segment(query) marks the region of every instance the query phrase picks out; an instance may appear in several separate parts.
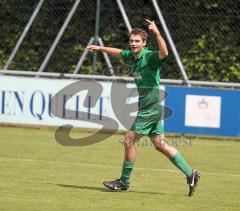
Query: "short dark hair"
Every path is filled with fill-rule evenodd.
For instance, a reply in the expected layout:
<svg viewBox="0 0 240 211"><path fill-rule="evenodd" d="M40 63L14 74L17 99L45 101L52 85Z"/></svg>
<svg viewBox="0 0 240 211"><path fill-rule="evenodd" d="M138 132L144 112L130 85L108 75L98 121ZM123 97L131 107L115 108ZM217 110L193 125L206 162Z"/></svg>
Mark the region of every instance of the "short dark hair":
<svg viewBox="0 0 240 211"><path fill-rule="evenodd" d="M140 28L136 28L132 29L132 31L130 33L130 37L132 34L136 35L140 35L141 36L143 41L147 41L147 33L144 29Z"/></svg>

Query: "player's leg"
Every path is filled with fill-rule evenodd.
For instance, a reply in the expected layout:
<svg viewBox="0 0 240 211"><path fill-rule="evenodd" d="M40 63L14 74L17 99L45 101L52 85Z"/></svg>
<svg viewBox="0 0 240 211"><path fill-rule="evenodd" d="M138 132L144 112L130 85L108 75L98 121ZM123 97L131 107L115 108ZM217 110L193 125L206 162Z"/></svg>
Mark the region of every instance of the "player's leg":
<svg viewBox="0 0 240 211"><path fill-rule="evenodd" d="M103 184L108 188L112 190L126 190L129 188L130 178L131 173L135 165L136 155L136 148L134 144L140 139L140 136L132 131L128 131L125 135L124 143L124 147L125 151L123 164L122 167L122 171L120 179L115 180L111 181L104 181Z"/></svg>
<svg viewBox="0 0 240 211"><path fill-rule="evenodd" d="M124 157L124 161L129 162L135 162L136 158L136 149L135 144L138 140L139 142L140 136L133 132L134 131L129 131L125 134L124 141L124 146L125 152Z"/></svg>
<svg viewBox="0 0 240 211"><path fill-rule="evenodd" d="M125 151L124 160L122 167L122 173L120 178L125 184L129 184L130 176L133 169L135 165L136 157L136 149L135 144L141 137L137 134L132 131L128 131L125 135L124 146Z"/></svg>
<svg viewBox="0 0 240 211"><path fill-rule="evenodd" d="M154 134L150 135L150 137L155 148L157 150L162 153L170 159L176 155L177 154L177 150L173 146L169 145L168 144L165 140L165 135L163 134Z"/></svg>
<svg viewBox="0 0 240 211"><path fill-rule="evenodd" d="M155 134L154 134L150 136L153 143L156 149L162 153L171 160L172 163L177 167L186 175L189 186L189 195L190 197L193 193L198 183L198 181L200 177L200 175L198 171L192 169L186 162L180 153L180 152L176 151L178 150L172 146L168 145L166 141L165 142L165 138L164 134L159 134L161 135Z"/></svg>

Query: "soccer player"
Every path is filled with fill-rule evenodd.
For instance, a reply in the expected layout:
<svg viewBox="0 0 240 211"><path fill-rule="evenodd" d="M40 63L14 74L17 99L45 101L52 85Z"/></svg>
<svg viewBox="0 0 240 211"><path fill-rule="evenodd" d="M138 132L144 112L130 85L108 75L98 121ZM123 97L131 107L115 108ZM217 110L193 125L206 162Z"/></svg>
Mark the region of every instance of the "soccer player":
<svg viewBox="0 0 240 211"><path fill-rule="evenodd" d="M160 104L160 70L168 55L168 51L167 46L159 30L154 22L146 19L149 31L155 34L159 50L157 51L152 51L145 48L147 40L147 33L145 30L138 28L134 28L130 33L130 46L131 50L122 50L115 48L92 45L87 47L91 52L100 51L109 54L118 58L122 58L127 62L131 63L133 72L133 76L139 93L138 111L137 116L130 130L125 135L124 145L125 151L124 161L122 167L122 173L119 179L111 181L103 181L104 186L111 190L128 190L130 183L130 175L135 165L136 155L136 149L134 144L144 135L148 135L157 150L162 153L177 167L186 175L189 188L189 196L192 196L200 178L200 174L197 170L193 170L185 161L181 154L172 146L168 145L165 141L164 130L161 119L163 114L162 108Z"/></svg>

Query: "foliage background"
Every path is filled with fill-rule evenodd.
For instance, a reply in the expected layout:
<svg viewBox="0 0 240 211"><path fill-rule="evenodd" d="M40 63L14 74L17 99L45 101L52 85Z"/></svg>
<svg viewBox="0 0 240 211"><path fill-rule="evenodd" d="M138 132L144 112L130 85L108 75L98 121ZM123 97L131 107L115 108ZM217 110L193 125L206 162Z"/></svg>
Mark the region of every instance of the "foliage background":
<svg viewBox="0 0 240 211"><path fill-rule="evenodd" d="M188 0L169 1L157 0L188 75L190 79L194 80L223 81L240 82L240 41L239 37L240 31L240 2L231 0L226 1L216 0L202 0L186 1ZM40 66L66 18L75 1L73 0L45 0L41 9L38 15L30 29L14 59L9 69L32 71L37 71ZM44 71L49 72L55 72L72 73L90 38L94 35L96 6L96 1L92 0L82 0L77 10ZM0 68L3 68L16 43L33 12L39 0L1 0L0 5L0 23L1 27L0 38ZM111 46L125 49L128 48L128 32L116 2L111 0L105 0L101 2L100 34L106 46ZM130 1L122 1L131 23L132 27L142 27L146 29L145 18L155 20L161 29L161 26L159 22L151 0L134 0ZM178 79L182 78L178 67L171 51L168 61L168 65L162 71L162 78ZM129 71L122 71L122 67L126 64L111 57L116 75L130 75ZM92 74L92 55L89 54L82 67L80 73L85 74ZM98 54L97 69L97 74L108 74L107 67L101 54ZM157 49L155 38L150 34L149 39L149 45L150 49Z"/></svg>

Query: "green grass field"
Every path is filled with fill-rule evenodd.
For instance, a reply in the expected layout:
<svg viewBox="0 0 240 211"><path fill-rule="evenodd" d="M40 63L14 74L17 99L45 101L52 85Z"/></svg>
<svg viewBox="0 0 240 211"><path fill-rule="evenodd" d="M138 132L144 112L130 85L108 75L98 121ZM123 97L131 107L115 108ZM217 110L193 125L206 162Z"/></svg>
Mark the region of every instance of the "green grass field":
<svg viewBox="0 0 240 211"><path fill-rule="evenodd" d="M82 147L68 147L58 144L54 139L54 128L49 128L34 129L20 128L0 127L0 203L0 210L229 210L240 210L240 142L236 140L219 140L195 139L191 140L191 146L182 146L178 148L190 165L197 168L201 173L200 185L192 198L187 197L188 188L185 176L164 157L151 146L143 146L144 144L137 146L138 154L136 166L132 176L131 189L125 192L111 192L102 187L102 181L119 177L120 173L123 154L123 147L120 141L123 135L115 135L106 140L93 145ZM76 131L72 136L77 137L89 136L90 132Z"/></svg>

